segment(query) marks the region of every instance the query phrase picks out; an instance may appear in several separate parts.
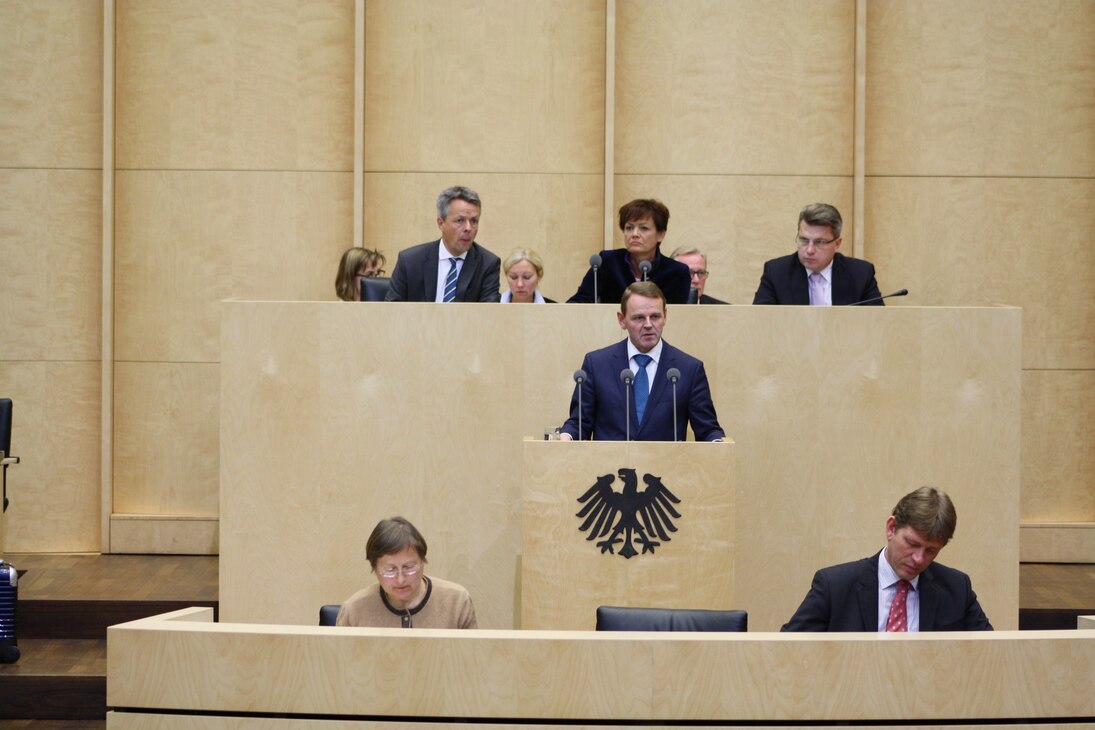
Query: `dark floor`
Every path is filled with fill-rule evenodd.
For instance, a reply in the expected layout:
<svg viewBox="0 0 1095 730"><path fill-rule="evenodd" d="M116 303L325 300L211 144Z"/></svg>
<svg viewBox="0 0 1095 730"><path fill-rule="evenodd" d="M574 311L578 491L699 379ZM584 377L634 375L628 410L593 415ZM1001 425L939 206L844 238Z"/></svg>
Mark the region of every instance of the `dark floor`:
<svg viewBox="0 0 1095 730"><path fill-rule="evenodd" d="M7 554L4 559L20 571L19 596L21 600L103 600L160 601L177 600L216 601L218 593L218 556L59 554Z"/></svg>

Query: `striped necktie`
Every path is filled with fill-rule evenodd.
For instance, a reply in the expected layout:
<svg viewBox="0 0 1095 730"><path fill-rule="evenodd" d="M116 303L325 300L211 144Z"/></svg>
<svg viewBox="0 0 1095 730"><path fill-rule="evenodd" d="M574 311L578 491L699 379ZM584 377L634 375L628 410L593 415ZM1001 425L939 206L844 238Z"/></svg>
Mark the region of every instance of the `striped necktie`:
<svg viewBox="0 0 1095 730"><path fill-rule="evenodd" d="M446 303L456 301L456 296L458 273L458 259L454 257L450 257L450 264L451 267L446 278L443 300Z"/></svg>

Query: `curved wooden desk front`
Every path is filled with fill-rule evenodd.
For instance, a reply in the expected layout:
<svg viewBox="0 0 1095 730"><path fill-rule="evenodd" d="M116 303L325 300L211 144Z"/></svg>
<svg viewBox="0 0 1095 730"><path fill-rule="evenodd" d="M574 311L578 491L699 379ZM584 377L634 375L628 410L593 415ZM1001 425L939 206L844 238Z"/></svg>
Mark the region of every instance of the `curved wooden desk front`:
<svg viewBox="0 0 1095 730"><path fill-rule="evenodd" d="M517 726L546 719L556 724L713 721L721 723L792 722L799 724L842 722L942 721L972 724L1008 718L1079 718L1095 716L1095 631L1058 631L892 635L864 634L681 634L492 630L471 631L367 629L212 623L212 608L192 608L108 628L108 727L117 730L134 727L265 727L288 720L295 726L363 723L383 727L459 719Z"/></svg>

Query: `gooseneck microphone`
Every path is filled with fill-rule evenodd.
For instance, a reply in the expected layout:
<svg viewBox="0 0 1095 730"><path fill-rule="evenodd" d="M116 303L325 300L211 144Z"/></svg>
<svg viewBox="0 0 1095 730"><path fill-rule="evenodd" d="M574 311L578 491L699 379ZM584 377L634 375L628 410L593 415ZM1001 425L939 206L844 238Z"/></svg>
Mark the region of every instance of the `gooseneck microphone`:
<svg viewBox="0 0 1095 730"><path fill-rule="evenodd" d="M909 293L907 289L901 289L890 294L872 298L850 304L844 306L856 306L865 304L869 304L874 302L879 301L892 297L900 297L905 296Z"/></svg>
<svg viewBox="0 0 1095 730"><path fill-rule="evenodd" d="M594 298L594 303L600 303L598 291L598 275L599 269L602 263L602 259L600 255L595 253L590 257L589 262L593 272Z"/></svg>
<svg viewBox="0 0 1095 730"><path fill-rule="evenodd" d="M644 282L648 280L648 277L652 266L651 261L645 260L639 263L639 268L642 275L642 279Z"/></svg>
<svg viewBox="0 0 1095 730"><path fill-rule="evenodd" d="M680 441L677 430L678 421L677 418L677 384L681 375L679 369L674 367L667 370L666 376L672 385L673 399L673 420L674 442Z"/></svg>
<svg viewBox="0 0 1095 730"><path fill-rule="evenodd" d="M687 304L699 304L699 291L694 287L690 287L688 295Z"/></svg>
<svg viewBox="0 0 1095 730"><path fill-rule="evenodd" d="M629 367L623 369L620 373L619 377L625 386L625 441L630 441L630 409L631 391L634 378L634 374Z"/></svg>
<svg viewBox="0 0 1095 730"><path fill-rule="evenodd" d="M578 369L573 373L573 378L577 386L578 394L578 440L582 440L583 436L582 419L582 386L587 376L584 370Z"/></svg>

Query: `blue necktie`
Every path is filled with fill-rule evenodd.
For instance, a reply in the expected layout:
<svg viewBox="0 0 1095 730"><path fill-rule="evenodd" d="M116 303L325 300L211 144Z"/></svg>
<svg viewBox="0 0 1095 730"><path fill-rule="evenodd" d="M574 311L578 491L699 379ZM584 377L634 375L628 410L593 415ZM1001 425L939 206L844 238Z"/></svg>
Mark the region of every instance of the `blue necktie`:
<svg viewBox="0 0 1095 730"><path fill-rule="evenodd" d="M647 365L652 361L652 357L644 354L636 354L634 359L638 367L634 383L636 410L637 421L641 424L643 417L649 394L649 381L646 369Z"/></svg>
<svg viewBox="0 0 1095 730"><path fill-rule="evenodd" d="M456 297L457 281L458 277L457 258L453 257L449 259L451 267L446 278L443 300L446 303L455 301Z"/></svg>

